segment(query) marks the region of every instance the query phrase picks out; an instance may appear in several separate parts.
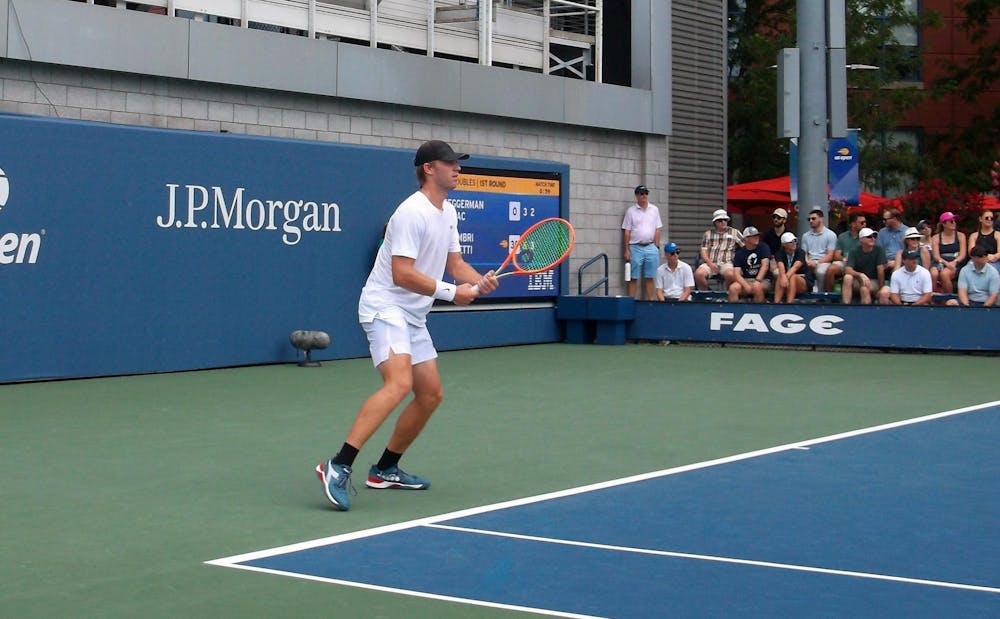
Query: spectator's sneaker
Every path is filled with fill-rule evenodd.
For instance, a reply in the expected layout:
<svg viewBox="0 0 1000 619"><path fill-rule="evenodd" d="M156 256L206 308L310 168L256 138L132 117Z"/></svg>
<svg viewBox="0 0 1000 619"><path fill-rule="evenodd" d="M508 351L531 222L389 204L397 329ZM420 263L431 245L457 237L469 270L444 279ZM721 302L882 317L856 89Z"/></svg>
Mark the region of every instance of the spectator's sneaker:
<svg viewBox="0 0 1000 619"><path fill-rule="evenodd" d="M396 467L392 467L384 471L379 469L374 464L370 469L366 483L369 488L384 489L394 488L400 489L423 490L429 488L430 484L428 480L409 474Z"/></svg>
<svg viewBox="0 0 1000 619"><path fill-rule="evenodd" d="M336 509L343 511L349 510L350 506L349 488L354 489L349 485L351 472L351 467L344 465L333 464L328 460L317 465L316 472L319 478L323 483L326 496Z"/></svg>

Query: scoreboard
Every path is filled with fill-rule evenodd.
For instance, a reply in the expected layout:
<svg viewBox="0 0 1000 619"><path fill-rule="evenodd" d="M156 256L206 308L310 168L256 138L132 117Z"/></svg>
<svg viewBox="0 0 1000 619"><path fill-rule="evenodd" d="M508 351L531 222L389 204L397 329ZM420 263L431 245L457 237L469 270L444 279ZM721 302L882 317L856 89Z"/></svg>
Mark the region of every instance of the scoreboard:
<svg viewBox="0 0 1000 619"><path fill-rule="evenodd" d="M557 173L542 173L519 171L505 171L463 167L458 186L449 193L448 200L455 206L459 220L459 238L464 259L481 273L494 269L503 262L523 231L542 219L561 216L560 207L561 175ZM532 275L508 277L501 280L499 288L490 297L494 299L507 299L553 297L560 293L559 268L548 272Z"/></svg>

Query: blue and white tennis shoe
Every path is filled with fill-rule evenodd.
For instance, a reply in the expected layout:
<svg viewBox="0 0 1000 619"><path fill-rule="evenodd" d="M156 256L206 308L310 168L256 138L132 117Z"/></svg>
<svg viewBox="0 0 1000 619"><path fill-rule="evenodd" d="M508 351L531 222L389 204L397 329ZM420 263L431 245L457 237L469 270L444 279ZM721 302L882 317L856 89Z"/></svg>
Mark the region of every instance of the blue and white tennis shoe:
<svg viewBox="0 0 1000 619"><path fill-rule="evenodd" d="M334 464L328 460L316 466L317 475L323 483L326 496L335 508L341 511L346 511L350 508L349 483L352 470L350 466Z"/></svg>
<svg viewBox="0 0 1000 619"><path fill-rule="evenodd" d="M430 481L407 473L395 466L385 470L378 469L374 464L370 469L366 483L367 487L378 489L387 489L391 488L417 490L423 490L429 488Z"/></svg>

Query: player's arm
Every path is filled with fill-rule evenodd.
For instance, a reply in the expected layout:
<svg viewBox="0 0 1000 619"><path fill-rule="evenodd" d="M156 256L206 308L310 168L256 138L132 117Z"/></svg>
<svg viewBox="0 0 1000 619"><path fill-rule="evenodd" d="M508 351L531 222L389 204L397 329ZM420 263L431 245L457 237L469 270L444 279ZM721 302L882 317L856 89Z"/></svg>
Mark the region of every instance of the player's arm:
<svg viewBox="0 0 1000 619"><path fill-rule="evenodd" d="M458 282L461 282L466 285L478 287L478 296L488 294L497 289L498 282L492 270L483 275L466 262L460 252L450 252L448 256L446 267L447 272Z"/></svg>
<svg viewBox="0 0 1000 619"><path fill-rule="evenodd" d="M457 286L438 281L422 273L415 268L415 259L406 256L394 255L392 259L392 272L394 284L415 293L453 302L460 305L468 304L477 296L468 284L464 284Z"/></svg>

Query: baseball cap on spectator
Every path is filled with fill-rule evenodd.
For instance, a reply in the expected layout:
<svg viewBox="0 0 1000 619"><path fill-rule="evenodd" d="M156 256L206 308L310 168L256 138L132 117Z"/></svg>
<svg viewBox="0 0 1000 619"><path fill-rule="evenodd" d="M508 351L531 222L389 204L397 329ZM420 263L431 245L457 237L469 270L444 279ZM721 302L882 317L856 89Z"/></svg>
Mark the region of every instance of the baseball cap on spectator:
<svg viewBox="0 0 1000 619"><path fill-rule="evenodd" d="M679 248L677 244L673 242L669 242L664 245L664 254L673 254L679 252Z"/></svg>
<svg viewBox="0 0 1000 619"><path fill-rule="evenodd" d="M649 192L648 188L644 185L639 185L634 189L634 194L638 195L639 194L649 194Z"/></svg>
<svg viewBox="0 0 1000 619"><path fill-rule="evenodd" d="M930 227L930 223L927 219L923 219L919 221L915 227L919 230L925 227Z"/></svg>
<svg viewBox="0 0 1000 619"><path fill-rule="evenodd" d="M781 243L796 243L797 241L796 236L791 232L786 232L781 235L780 240Z"/></svg>
<svg viewBox="0 0 1000 619"><path fill-rule="evenodd" d="M975 244L969 251L969 256L980 258L988 255L987 249L981 245Z"/></svg>
<svg viewBox="0 0 1000 619"><path fill-rule="evenodd" d="M742 234L744 237L755 236L759 236L760 234L757 228L753 226L748 226L743 230Z"/></svg>
<svg viewBox="0 0 1000 619"><path fill-rule="evenodd" d="M920 250L909 249L902 252L902 259L906 260L909 259L918 259L920 256Z"/></svg>
<svg viewBox="0 0 1000 619"><path fill-rule="evenodd" d="M946 211L940 215L939 220L941 222L950 221L956 219L956 216L951 211Z"/></svg>
<svg viewBox="0 0 1000 619"><path fill-rule="evenodd" d="M915 227L908 227L905 233L904 238L908 239L911 238L921 238L922 235L920 233Z"/></svg>
<svg viewBox="0 0 1000 619"><path fill-rule="evenodd" d="M719 210L714 211L712 221L714 222L720 220L729 220L730 218L726 210L722 209L717 209Z"/></svg>
<svg viewBox="0 0 1000 619"><path fill-rule="evenodd" d="M874 238L877 237L877 232L870 228L866 227L860 230L859 234L859 238L866 238L870 237Z"/></svg>
<svg viewBox="0 0 1000 619"><path fill-rule="evenodd" d="M773 212L772 216L775 216L787 219L788 215L787 211L785 209L781 208L776 208Z"/></svg>

